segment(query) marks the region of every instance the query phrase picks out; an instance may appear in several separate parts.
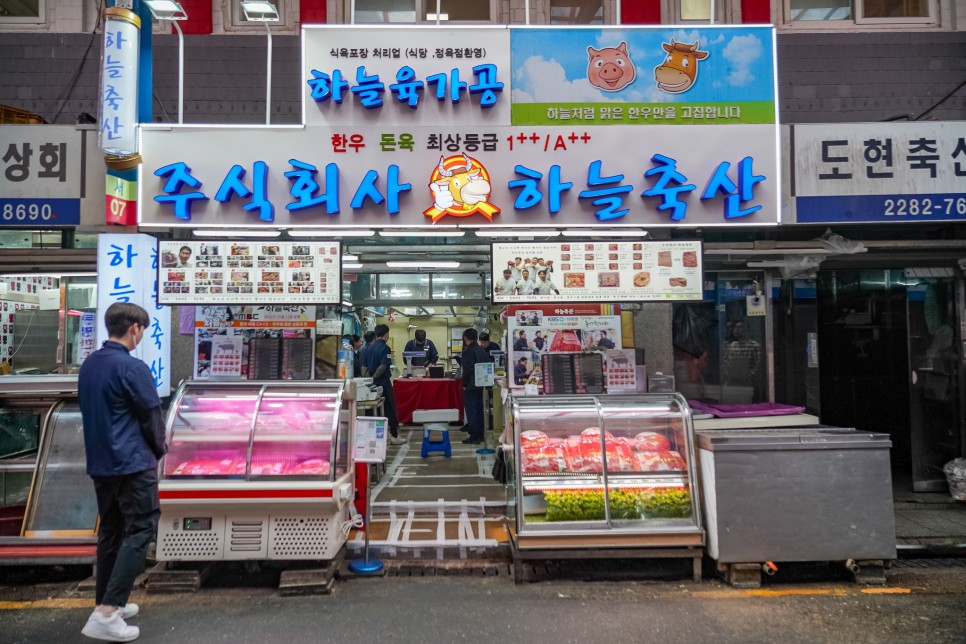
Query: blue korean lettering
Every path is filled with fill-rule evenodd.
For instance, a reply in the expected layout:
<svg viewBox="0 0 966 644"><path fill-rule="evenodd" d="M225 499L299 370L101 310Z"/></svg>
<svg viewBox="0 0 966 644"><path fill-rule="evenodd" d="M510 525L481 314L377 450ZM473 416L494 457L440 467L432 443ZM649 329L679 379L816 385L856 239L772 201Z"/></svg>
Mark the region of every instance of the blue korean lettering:
<svg viewBox="0 0 966 644"><path fill-rule="evenodd" d="M185 185L196 190L202 186L202 182L191 175L191 169L183 162L177 162L159 168L153 173L159 177L168 177L162 189L167 194L155 196L154 200L159 203L173 203L175 207L175 216L180 219L191 221L191 203L198 200L207 201L208 197L200 191L180 194L181 185Z"/></svg>
<svg viewBox="0 0 966 644"><path fill-rule="evenodd" d="M288 161L295 169L284 174L292 183L289 193L297 200L286 204L285 208L291 212L295 212L325 204L327 214L339 214L338 166L334 163L327 164L325 170L325 179L326 191L322 194L317 196L320 187L315 178L317 166L294 159Z"/></svg>
<svg viewBox="0 0 966 644"><path fill-rule="evenodd" d="M656 208L660 211L671 210L671 220L678 221L682 220L686 217L687 204L679 198L679 193L692 191L696 189L696 185L685 183L688 178L676 170L676 159L655 153L650 160L657 166L643 173L645 177L658 176L653 187L641 193L641 197L662 197L662 203Z"/></svg>
<svg viewBox="0 0 966 644"><path fill-rule="evenodd" d="M378 206L384 199L375 184L378 179L378 173L374 170L369 170L363 179L349 205L354 209L362 208L367 198L372 200ZM399 184L399 167L395 165L389 165L387 175L387 211L391 214L399 214L399 193L411 190L411 183Z"/></svg>
<svg viewBox="0 0 966 644"><path fill-rule="evenodd" d="M107 254L110 258L110 266L115 267L124 264L126 268L133 268L133 258L140 254L135 252L132 244L127 244L126 247L119 246L115 244L111 244ZM155 264L152 268L156 268Z"/></svg>
<svg viewBox="0 0 966 644"><path fill-rule="evenodd" d="M450 71L449 90L447 94L447 78L446 74L435 74L427 77L426 81L427 85L435 85L436 89L435 93L436 97L440 102L445 101L448 96L452 103L457 104L460 102L460 94L467 89L467 84L459 79L459 69L455 68Z"/></svg>
<svg viewBox="0 0 966 644"><path fill-rule="evenodd" d="M760 210L762 206L758 205L742 210L740 205L753 199L754 186L758 183L764 181L766 177L761 175L754 175L752 166L753 162L752 157L746 157L738 163L738 182L737 186L726 174L731 164L726 161L720 163L713 174L701 196L702 201L714 198L719 191L726 196L724 207L724 216L726 220L743 217Z"/></svg>
<svg viewBox="0 0 966 644"><path fill-rule="evenodd" d="M159 318L155 317L154 316L151 327L151 338L154 342L156 349L160 350L162 347L162 343L161 339L165 337L165 333L161 327Z"/></svg>
<svg viewBox="0 0 966 644"><path fill-rule="evenodd" d="M115 60L111 54L105 56L104 68L108 75L108 78L122 78L122 74L124 67L123 60Z"/></svg>
<svg viewBox="0 0 966 644"><path fill-rule="evenodd" d="M104 103L115 111L120 110L120 102L124 100L116 90L114 86L109 84L105 84Z"/></svg>
<svg viewBox="0 0 966 644"><path fill-rule="evenodd" d="M239 165L234 165L229 171L214 197L215 200L224 203L229 201L233 194L243 199L252 196L251 201L242 207L247 211L258 211L260 219L264 221L274 221L274 206L267 198L267 183L268 165L262 161L256 161L253 165L253 177L251 190L244 184L243 180L247 170Z"/></svg>
<svg viewBox="0 0 966 644"><path fill-rule="evenodd" d="M414 80L416 73L410 66L403 66L396 74L397 83L388 85L390 89L394 94L398 102L406 103L411 109L416 109L419 98L419 92L424 90L424 82L419 80Z"/></svg>
<svg viewBox="0 0 966 644"><path fill-rule="evenodd" d="M120 302L129 303L131 299L130 296L136 292L132 285L128 284L121 284L121 278L119 276L114 278L113 286L108 295Z"/></svg>
<svg viewBox="0 0 966 644"><path fill-rule="evenodd" d="M105 48L113 48L118 50L122 49L125 43L129 42L125 37L122 31L119 30L115 32L109 31L105 32Z"/></svg>
<svg viewBox="0 0 966 644"><path fill-rule="evenodd" d="M116 116L112 118L110 117L105 118L102 130L106 133L108 140L115 140L121 138L120 130L124 129L125 126L120 123L119 117Z"/></svg>
<svg viewBox="0 0 966 644"><path fill-rule="evenodd" d="M539 184L543 178L543 174L537 171L518 164L514 169L515 173L527 178L507 182L509 188L522 188L514 202L514 208L519 209L527 209L537 205L541 202L544 196L540 189ZM573 187L573 182L560 182L560 165L553 165L550 169L548 180L548 211L552 214L559 212L561 205L561 194Z"/></svg>
<svg viewBox="0 0 966 644"><path fill-rule="evenodd" d="M341 70L337 69L333 71L331 76L315 69L311 70L313 78L306 81L312 90L311 94L311 98L317 102L325 102L331 98L335 103L340 104L343 102L345 90L349 87L348 82L344 80Z"/></svg>
<svg viewBox="0 0 966 644"><path fill-rule="evenodd" d="M162 386L164 382L163 374L165 370L163 364L163 359L159 357L151 361L150 369L157 389Z"/></svg>
<svg viewBox="0 0 966 644"><path fill-rule="evenodd" d="M593 190L587 190L579 192L578 199L593 199L593 206L604 206L598 209L595 214L599 220L606 221L623 217L630 210L626 208L618 210L623 204L624 196L634 188L629 185L619 185L624 178L623 174L603 178L600 173L603 161L595 160L590 165L588 171L588 186L614 186Z"/></svg>
<svg viewBox="0 0 966 644"><path fill-rule="evenodd" d="M362 105L368 109L373 109L383 106L383 101L381 95L385 90L385 86L380 80L379 75L367 75L364 65L357 68L356 77L357 84L351 88L351 92L357 95Z"/></svg>
<svg viewBox="0 0 966 644"><path fill-rule="evenodd" d="M499 97L497 92L502 92L504 84L497 81L497 66L492 64L475 65L472 69L473 74L477 76L478 82L474 85L469 86L469 91L471 95L481 93L480 102L480 106L485 109L493 107L496 103Z"/></svg>

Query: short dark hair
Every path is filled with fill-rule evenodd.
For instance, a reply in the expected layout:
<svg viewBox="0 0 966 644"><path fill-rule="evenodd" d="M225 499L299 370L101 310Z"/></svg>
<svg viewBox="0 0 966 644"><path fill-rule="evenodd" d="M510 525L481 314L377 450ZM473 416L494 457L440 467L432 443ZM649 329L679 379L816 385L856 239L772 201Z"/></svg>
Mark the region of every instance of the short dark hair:
<svg viewBox="0 0 966 644"><path fill-rule="evenodd" d="M527 361L527 359L526 357L522 357L518 359L518 362L523 362Z"/></svg>
<svg viewBox="0 0 966 644"><path fill-rule="evenodd" d="M479 340L482 341L489 341L490 337L490 335L488 331L484 331L480 333L479 334Z"/></svg>
<svg viewBox="0 0 966 644"><path fill-rule="evenodd" d="M607 331L605 330L601 330L600 332L601 336L607 336Z"/></svg>
<svg viewBox="0 0 966 644"><path fill-rule="evenodd" d="M379 324L374 328L375 337L381 337L389 335L389 329L388 325L384 324Z"/></svg>
<svg viewBox="0 0 966 644"><path fill-rule="evenodd" d="M538 330L535 333L535 335L541 335L542 331Z"/></svg>
<svg viewBox="0 0 966 644"><path fill-rule="evenodd" d="M367 344L372 342L375 339L376 335L374 331L368 331L364 333L363 338Z"/></svg>
<svg viewBox="0 0 966 644"><path fill-rule="evenodd" d="M359 335L354 334L350 336L350 338L353 344L358 343L361 339Z"/></svg>
<svg viewBox="0 0 966 644"><path fill-rule="evenodd" d="M477 341L478 337L478 334L475 328L467 328L463 333L463 338L471 341Z"/></svg>
<svg viewBox="0 0 966 644"><path fill-rule="evenodd" d="M108 307L104 318L106 327L110 338L120 338L124 336L132 324L136 323L145 329L149 324L150 320L147 311L136 304L120 302L115 302Z"/></svg>
<svg viewBox="0 0 966 644"><path fill-rule="evenodd" d="M426 337L426 331L422 329L417 329L414 334L415 340L420 343L425 341Z"/></svg>
<svg viewBox="0 0 966 644"><path fill-rule="evenodd" d="M188 250L189 252L193 252L191 247L185 245L185 246L180 247L179 251L179 255L182 250Z"/></svg>

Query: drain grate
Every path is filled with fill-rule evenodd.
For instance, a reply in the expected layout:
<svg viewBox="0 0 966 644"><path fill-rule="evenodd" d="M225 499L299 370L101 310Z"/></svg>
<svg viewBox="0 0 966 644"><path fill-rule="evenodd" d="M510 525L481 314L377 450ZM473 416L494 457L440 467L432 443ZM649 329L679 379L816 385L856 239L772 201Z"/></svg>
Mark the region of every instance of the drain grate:
<svg viewBox="0 0 966 644"><path fill-rule="evenodd" d="M441 565L437 562L427 562L423 565L408 563L400 565L387 564L386 576L393 577L419 577L452 576L483 577L509 576L513 575L511 565L502 563L496 564L492 563L470 562L458 565Z"/></svg>
<svg viewBox="0 0 966 644"><path fill-rule="evenodd" d="M891 568L892 571L905 571L928 570L947 569L966 570L966 557L961 558L927 558L917 559L913 558L905 559L900 559L893 562Z"/></svg>

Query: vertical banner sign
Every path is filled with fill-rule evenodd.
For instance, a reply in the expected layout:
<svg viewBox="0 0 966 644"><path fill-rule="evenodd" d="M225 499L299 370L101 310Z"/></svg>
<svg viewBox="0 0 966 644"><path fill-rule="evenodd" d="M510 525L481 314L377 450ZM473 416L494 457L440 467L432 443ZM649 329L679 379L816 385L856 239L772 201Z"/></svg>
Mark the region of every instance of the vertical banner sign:
<svg viewBox="0 0 966 644"><path fill-rule="evenodd" d="M159 396L169 396L171 383L170 375L171 323L170 308L157 305L157 257L156 240L151 236L140 234L103 234L98 237L97 271L98 347L108 336L103 320L104 313L110 305L116 302L126 302L140 305L148 312L150 320L142 341L133 353L148 365L154 377Z"/></svg>
<svg viewBox="0 0 966 644"><path fill-rule="evenodd" d="M104 9L104 34L101 61L99 116L99 147L106 155L124 157L137 154L137 97L139 54L140 19L133 11L116 7Z"/></svg>
<svg viewBox="0 0 966 644"><path fill-rule="evenodd" d="M95 350L95 346L96 321L97 317L96 313L86 312L81 316L78 349L78 354L74 362L81 363Z"/></svg>
<svg viewBox="0 0 966 644"><path fill-rule="evenodd" d="M124 171L119 173L116 171L106 174L105 194L106 198L105 209L105 220L106 224L132 226L137 224L137 192L136 171ZM129 172L133 177L119 176L119 174L127 175Z"/></svg>

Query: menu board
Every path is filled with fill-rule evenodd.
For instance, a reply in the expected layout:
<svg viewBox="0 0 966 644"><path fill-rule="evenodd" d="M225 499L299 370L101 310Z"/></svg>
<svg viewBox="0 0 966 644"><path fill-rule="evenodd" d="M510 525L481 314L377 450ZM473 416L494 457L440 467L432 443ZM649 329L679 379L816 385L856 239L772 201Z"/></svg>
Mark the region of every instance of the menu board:
<svg viewBox="0 0 966 644"><path fill-rule="evenodd" d="M267 304L335 304L341 302L341 241L280 242L260 240L228 241L211 240L199 241L166 241L158 241L158 304L190 304L203 305L223 303Z"/></svg>
<svg viewBox="0 0 966 644"><path fill-rule="evenodd" d="M556 242L501 242L491 244L493 304L545 302L625 302L702 300L702 243L696 240L676 241L578 241Z"/></svg>
<svg viewBox="0 0 966 644"><path fill-rule="evenodd" d="M280 338L256 338L249 341L248 368L248 379L261 380L274 380L279 379L280 369L280 358L279 354Z"/></svg>
<svg viewBox="0 0 966 644"><path fill-rule="evenodd" d="M541 366L543 374L543 393L548 394L597 394L604 393L603 359L600 353L546 353L541 356Z"/></svg>

